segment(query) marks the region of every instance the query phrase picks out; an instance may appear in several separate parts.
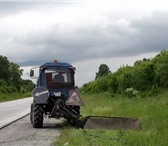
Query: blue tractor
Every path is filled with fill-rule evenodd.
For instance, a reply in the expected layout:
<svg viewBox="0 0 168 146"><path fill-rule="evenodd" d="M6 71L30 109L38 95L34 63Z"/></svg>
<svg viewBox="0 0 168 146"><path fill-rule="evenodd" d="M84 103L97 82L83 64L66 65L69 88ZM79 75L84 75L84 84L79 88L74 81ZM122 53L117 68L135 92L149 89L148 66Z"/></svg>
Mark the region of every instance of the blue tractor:
<svg viewBox="0 0 168 146"><path fill-rule="evenodd" d="M68 63L58 62L59 61L55 61L53 62L49 62L44 64L39 67L39 74L37 80L36 87L32 92L33 99L33 103L31 104L31 108L30 119L32 124L34 128L41 128L43 125L43 121L44 115L50 118L56 118L58 119L63 117L63 118L67 119L68 122L73 125L77 120L80 116L80 106L84 104L80 97L79 90L75 85L74 78L75 71L75 67L74 67ZM33 79L34 75L34 69L33 67L30 71L30 75Z"/></svg>
<svg viewBox="0 0 168 146"><path fill-rule="evenodd" d="M80 108L83 104L82 100L79 93L79 89L75 86L74 77L75 71L75 67L74 67L68 63L59 62L55 61L53 62L49 62L44 64L39 67L39 73L36 86L32 91L33 101L31 105L30 120L34 128L39 128L43 127L43 121L44 117L60 119L58 118L65 118L70 124L81 128L88 129L141 129L141 125L139 119L135 118L117 117L90 116L81 118L80 112ZM34 68L30 69L30 75L33 79L35 73Z"/></svg>

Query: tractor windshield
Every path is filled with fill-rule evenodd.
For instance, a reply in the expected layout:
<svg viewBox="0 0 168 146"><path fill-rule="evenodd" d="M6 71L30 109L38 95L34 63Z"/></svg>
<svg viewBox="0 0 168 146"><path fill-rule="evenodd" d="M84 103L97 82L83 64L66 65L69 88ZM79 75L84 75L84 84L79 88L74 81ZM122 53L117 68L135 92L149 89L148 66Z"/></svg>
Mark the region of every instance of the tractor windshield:
<svg viewBox="0 0 168 146"><path fill-rule="evenodd" d="M68 87L74 85L74 72L70 70L45 70L46 77L47 87L51 89L51 88L55 88Z"/></svg>

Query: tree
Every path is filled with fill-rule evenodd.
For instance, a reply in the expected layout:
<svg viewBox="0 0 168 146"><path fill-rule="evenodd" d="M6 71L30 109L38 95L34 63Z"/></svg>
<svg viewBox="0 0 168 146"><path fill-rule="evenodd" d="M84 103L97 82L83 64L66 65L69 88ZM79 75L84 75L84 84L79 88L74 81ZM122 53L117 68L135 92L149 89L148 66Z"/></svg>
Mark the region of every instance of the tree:
<svg viewBox="0 0 168 146"><path fill-rule="evenodd" d="M22 84L21 88L21 92L24 93L32 91L35 87L35 84L30 80L22 80L22 81L21 85Z"/></svg>
<svg viewBox="0 0 168 146"><path fill-rule="evenodd" d="M114 73L110 75L109 82L109 88L111 92L116 93L118 90L118 85L119 87L117 79L117 73Z"/></svg>
<svg viewBox="0 0 168 146"><path fill-rule="evenodd" d="M6 81L9 79L10 75L9 70L8 72L9 68L9 64L10 64L7 58L8 57L2 56L0 54L0 79L2 79Z"/></svg>
<svg viewBox="0 0 168 146"><path fill-rule="evenodd" d="M34 83L30 80L26 80L26 81L21 78L23 71L24 70L20 69L20 66L14 63L9 61L7 58L8 57L2 56L0 54L0 93L6 94L7 93L11 93L20 92L22 88L22 91L29 92L34 88Z"/></svg>
<svg viewBox="0 0 168 146"><path fill-rule="evenodd" d="M162 51L161 52L161 53L154 58L154 62L156 62L155 66L155 70L156 74L155 81L157 81L158 85L162 87L168 87L168 51L164 50Z"/></svg>
<svg viewBox="0 0 168 146"><path fill-rule="evenodd" d="M128 66L128 65L120 67L116 72L112 73L110 73L109 67L105 64L101 64L99 68L99 70L96 74L96 76L95 81L90 82L87 86L84 86L83 91L86 91L87 94L88 90L90 93L95 92L109 91L113 93L121 93L127 89L134 89L140 91L152 91L152 93L154 93L158 92L158 89L163 88L168 88L168 50L163 50L156 56L152 59L153 58L149 59L144 58L143 60L136 61L133 66Z"/></svg>
<svg viewBox="0 0 168 146"><path fill-rule="evenodd" d="M11 62L9 67L10 77L10 82L16 87L18 91L20 91L21 85L21 81L22 81L21 77L22 75L23 69L20 69L20 66L12 62Z"/></svg>
<svg viewBox="0 0 168 146"><path fill-rule="evenodd" d="M111 72L109 68L106 64L102 64L99 66L99 70L96 74L96 75L95 79L100 78L98 77L106 76Z"/></svg>

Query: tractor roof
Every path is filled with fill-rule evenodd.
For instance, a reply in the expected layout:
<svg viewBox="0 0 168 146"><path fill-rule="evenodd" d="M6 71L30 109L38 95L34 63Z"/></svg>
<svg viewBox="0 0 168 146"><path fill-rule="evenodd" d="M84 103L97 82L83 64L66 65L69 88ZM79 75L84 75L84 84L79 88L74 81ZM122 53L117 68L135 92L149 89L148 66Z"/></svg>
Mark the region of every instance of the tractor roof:
<svg viewBox="0 0 168 146"><path fill-rule="evenodd" d="M68 63L62 62L48 62L44 64L40 67L54 68L56 68L69 69L70 67L74 67Z"/></svg>

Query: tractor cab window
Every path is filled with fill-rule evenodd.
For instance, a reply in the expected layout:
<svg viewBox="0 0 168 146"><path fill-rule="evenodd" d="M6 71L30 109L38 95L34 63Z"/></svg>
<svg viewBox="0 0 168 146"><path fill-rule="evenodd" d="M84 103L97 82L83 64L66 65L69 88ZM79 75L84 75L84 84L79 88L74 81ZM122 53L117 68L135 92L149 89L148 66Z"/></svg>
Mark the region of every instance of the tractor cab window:
<svg viewBox="0 0 168 146"><path fill-rule="evenodd" d="M67 72L58 72L52 73L52 79L54 83L72 83L73 81L73 74L71 72L65 71Z"/></svg>
<svg viewBox="0 0 168 146"><path fill-rule="evenodd" d="M52 78L53 82L58 83L64 83L65 81L65 76L66 78L65 74L61 73L63 72L57 72L59 73L54 73L52 74Z"/></svg>
<svg viewBox="0 0 168 146"><path fill-rule="evenodd" d="M70 70L62 71L64 70L57 71L59 70L45 70L46 77L46 81L48 88L52 88L61 87L70 86L74 85L74 72L73 72Z"/></svg>

